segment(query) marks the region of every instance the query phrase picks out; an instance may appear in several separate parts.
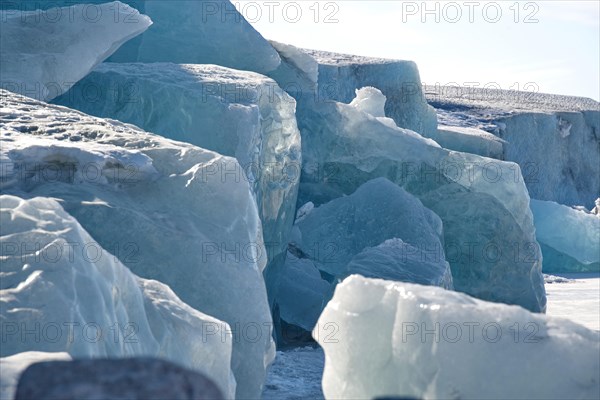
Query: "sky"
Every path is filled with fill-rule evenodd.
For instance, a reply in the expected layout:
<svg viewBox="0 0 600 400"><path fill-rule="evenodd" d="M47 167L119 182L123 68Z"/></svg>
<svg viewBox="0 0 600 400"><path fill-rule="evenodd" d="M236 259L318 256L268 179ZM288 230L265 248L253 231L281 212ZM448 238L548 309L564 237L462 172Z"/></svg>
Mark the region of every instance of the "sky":
<svg viewBox="0 0 600 400"><path fill-rule="evenodd" d="M368 56L412 60L418 64L422 81L427 85L448 84L522 90L587 97L600 101L600 1L425 1L376 0L322 1L309 0L289 1L232 1L248 21L266 38L302 47Z"/></svg>

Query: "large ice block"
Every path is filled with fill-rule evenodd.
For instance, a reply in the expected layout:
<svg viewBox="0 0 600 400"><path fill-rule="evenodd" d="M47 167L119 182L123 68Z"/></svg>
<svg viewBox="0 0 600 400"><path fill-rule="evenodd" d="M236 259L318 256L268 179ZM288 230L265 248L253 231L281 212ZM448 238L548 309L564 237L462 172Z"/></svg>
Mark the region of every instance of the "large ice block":
<svg viewBox="0 0 600 400"><path fill-rule="evenodd" d="M194 308L229 323L234 335L232 366L237 382L237 396L254 397L259 395L267 366L272 359L271 319L262 272L267 260L258 211L249 183L230 175L221 175L221 171L241 170L235 159L187 144L172 141L117 121L96 118L62 107L47 104L2 91L1 104L3 112L0 122L2 126L3 192L28 197L42 196L60 199L62 205L103 248L119 253L118 259L140 277L161 281L170 286L179 298Z"/></svg>
<svg viewBox="0 0 600 400"><path fill-rule="evenodd" d="M0 307L3 337L0 355L4 357L30 351L65 352L72 357L109 357L158 356L205 373L214 380L224 393L233 396L235 392L235 381L231 372L232 335L210 336L205 333L218 328L228 328L227 324L193 309L184 303L165 284L136 277L109 251L94 241L75 219L66 213L56 200L39 197L28 200L3 194L0 201L2 264L2 282L0 288Z"/></svg>
<svg viewBox="0 0 600 400"><path fill-rule="evenodd" d="M145 31L152 23L149 17L141 14L135 9L120 2L115 2L97 5L81 4L74 2L62 2L70 7L57 7L61 2L44 3L54 8L46 10L34 10L44 2L3 2L0 12L0 84L2 88L42 100L49 100L65 92L75 83L85 76L97 65L114 53L123 43ZM33 10L26 11L27 7Z"/></svg>
<svg viewBox="0 0 600 400"><path fill-rule="evenodd" d="M415 398L420 399L534 399L567 398L594 399L600 397L600 334L570 321L531 313L519 307L481 301L463 294L435 287L371 279L353 275L337 286L334 296L321 316L313 335L323 348L326 356L323 380L323 391L327 399Z"/></svg>

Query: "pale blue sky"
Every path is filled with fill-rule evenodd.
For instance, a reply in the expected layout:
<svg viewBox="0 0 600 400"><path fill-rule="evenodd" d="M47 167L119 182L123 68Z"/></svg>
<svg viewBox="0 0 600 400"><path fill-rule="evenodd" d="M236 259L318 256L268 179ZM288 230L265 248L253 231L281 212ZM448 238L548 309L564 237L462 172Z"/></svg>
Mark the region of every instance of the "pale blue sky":
<svg viewBox="0 0 600 400"><path fill-rule="evenodd" d="M299 1L238 1L237 7L266 38L304 47L370 56L413 60L418 64L423 82L427 84L447 84L453 82L463 85L477 82L481 87L487 84L506 89L512 88L529 89L538 87L541 92L590 97L600 100L600 6L598 1L471 1L442 2L426 1L426 7L432 14L425 14L424 2L363 0L345 1Z"/></svg>

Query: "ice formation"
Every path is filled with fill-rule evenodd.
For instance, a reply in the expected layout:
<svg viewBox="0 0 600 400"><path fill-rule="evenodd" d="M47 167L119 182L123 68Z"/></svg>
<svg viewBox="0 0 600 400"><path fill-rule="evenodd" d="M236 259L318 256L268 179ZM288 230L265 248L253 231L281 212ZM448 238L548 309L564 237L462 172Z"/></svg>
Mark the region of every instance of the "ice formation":
<svg viewBox="0 0 600 400"><path fill-rule="evenodd" d="M450 151L412 131L389 126L350 105L335 102L319 104L319 108L305 108L298 124L302 133L303 168L299 196L299 205L311 201L317 205L354 192L361 184L378 177L385 177L415 196L443 220L445 253L451 267L455 289L486 300L520 305L532 311L544 311L546 301L541 270L541 257L536 242L528 195L519 167L513 163L494 160L475 155ZM392 236L368 245L375 247Z"/></svg>
<svg viewBox="0 0 600 400"><path fill-rule="evenodd" d="M437 119L435 111L425 100L418 69L415 63L411 61L392 60L364 57L311 50L302 50L314 58L319 63L318 74L318 90L317 101L321 103L333 100L349 104L355 97L355 90L365 87L373 87L379 89L387 99L385 110L385 115L394 120L399 127L410 129L417 132L427 134L436 130L437 124Z"/></svg>
<svg viewBox="0 0 600 400"><path fill-rule="evenodd" d="M170 286L179 298L195 309L229 323L234 333L232 367L237 383L237 396L254 397L259 395L267 366L272 359L271 319L262 272L266 259L258 211L248 182L221 173L219 168L239 170L237 160L187 144L175 142L116 121L99 119L62 107L50 105L2 91L2 149L5 171L3 192L26 197L52 197L60 200L62 205L103 248L116 253L120 261L141 277L162 282ZM217 328L213 335L218 338L223 332Z"/></svg>
<svg viewBox="0 0 600 400"><path fill-rule="evenodd" d="M47 352L67 352L73 357L125 357L145 355L160 356L205 373L215 380L223 391L232 396L235 391L235 383L230 368L232 337L206 337L208 327L229 327L225 323L193 309L185 304L165 285L159 282L141 279L132 274L117 258L95 242L73 217L69 216L55 200L43 198L23 199L3 194L0 198L1 205L2 231L1 245L3 250L1 308L3 327L3 343L0 355L8 356L32 350ZM38 340L23 340L30 334Z"/></svg>
<svg viewBox="0 0 600 400"><path fill-rule="evenodd" d="M569 272L600 272L600 217L552 202L535 200L531 200L531 208L533 213L536 230L536 237L541 246L543 257L543 270L548 273Z"/></svg>
<svg viewBox="0 0 600 400"><path fill-rule="evenodd" d="M100 66L55 102L100 117L107 117L134 124L148 131L237 158L241 168L237 170L218 166L214 174L249 182L255 192L270 260L281 263L284 257L294 216L301 166L300 134L295 119L295 101L272 80L259 74L210 65L181 65L165 63L143 64L123 64L107 63ZM94 98L89 98L90 87L98 89Z"/></svg>
<svg viewBox="0 0 600 400"><path fill-rule="evenodd" d="M318 269L336 278L343 278L352 259L368 247L375 247L388 240L398 238L411 245L418 252L405 255L398 260L398 265L413 257L433 264L438 279L449 273L449 267L446 261L442 244L443 228L439 217L423 206L421 202L403 189L384 178L378 178L364 184L348 196L338 198L315 209L297 224L299 234L295 244L306 257L314 261ZM418 277L421 273L419 263L410 263L416 270L410 271ZM368 265L361 265L368 271ZM385 274L377 277L388 278ZM377 275L375 270L369 273Z"/></svg>
<svg viewBox="0 0 600 400"><path fill-rule="evenodd" d="M313 329L322 311L333 294L334 285L323 279L314 261L301 255L288 252L282 275L277 288L277 304L279 311L279 316L285 323L299 327L308 332ZM290 342L292 338L284 336L283 341Z"/></svg>
<svg viewBox="0 0 600 400"><path fill-rule="evenodd" d="M193 1L189 0L123 0L152 18L153 26L137 38L128 42L108 60L112 62L142 62L146 63L163 62L198 64L215 64L238 69L266 73L277 68L280 62L279 55L273 48L246 20L229 0L214 1L206 0ZM106 0L62 0L51 2L54 4L101 3ZM26 0L15 0L25 7L48 7L42 2L33 2ZM134 21L136 16L131 13L122 17L127 22ZM108 16L115 15L111 11Z"/></svg>
<svg viewBox="0 0 600 400"><path fill-rule="evenodd" d="M107 3L95 6L69 3L72 7L57 8L58 2L52 2L53 9L42 11L24 11L23 3L4 4L0 13L1 20L0 29L0 84L2 88L43 100L49 100L65 92L74 84L117 50L123 43L145 31L152 23L149 17L141 14L136 10L120 2ZM12 5L16 9L6 9Z"/></svg>
<svg viewBox="0 0 600 400"><path fill-rule="evenodd" d="M337 287L335 295L321 316L313 335L324 349L326 357L323 379L323 391L327 399L353 398L404 397L424 399L454 398L469 399L499 399L596 398L600 397L598 381L600 370L600 338L598 333L566 320L531 313L519 307L481 301L463 294L435 287L368 279L354 274Z"/></svg>
<svg viewBox="0 0 600 400"><path fill-rule="evenodd" d="M471 153L487 157L498 159L503 159L504 155L504 149L505 141L487 132L480 129L469 127L460 127L440 125L435 133L428 135L428 137L433 139L444 148L457 151Z"/></svg>
<svg viewBox="0 0 600 400"><path fill-rule="evenodd" d="M21 374L29 365L40 362L47 361L63 361L72 360L67 352L54 353L29 351L5 357L0 357L0 371L3 371L0 375L0 399L5 400L12 400L14 397L19 378Z"/></svg>
<svg viewBox="0 0 600 400"><path fill-rule="evenodd" d="M515 162L520 165L531 198L569 205L585 205L589 210L600 195L600 155L598 151L600 126L600 103L590 99L536 93L456 87L426 87L427 98L438 110L442 122L447 125L474 127L482 127L505 141L502 159Z"/></svg>

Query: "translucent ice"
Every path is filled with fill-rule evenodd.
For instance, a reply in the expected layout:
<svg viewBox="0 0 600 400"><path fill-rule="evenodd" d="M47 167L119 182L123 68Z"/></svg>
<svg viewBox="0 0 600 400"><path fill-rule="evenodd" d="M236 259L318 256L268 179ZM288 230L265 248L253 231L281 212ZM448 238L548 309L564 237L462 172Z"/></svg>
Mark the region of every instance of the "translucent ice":
<svg viewBox="0 0 600 400"><path fill-rule="evenodd" d="M124 2L138 9L152 18L153 24L144 34L130 41L108 59L112 62L141 62L145 63L164 62L199 64L215 64L238 69L264 73L276 69L280 62L279 55L273 48L246 20L229 0L214 1L208 0L125 0ZM51 4L101 3L105 0L59 0ZM33 2L26 0L15 0L25 7L48 7L42 2ZM127 14L122 17L127 22L135 21L135 15ZM90 14L95 12L92 4ZM112 11L107 14L111 17L114 15Z"/></svg>
<svg viewBox="0 0 600 400"><path fill-rule="evenodd" d="M239 163L234 159L187 144L172 141L120 122L96 118L62 107L50 105L2 91L2 134L1 151L10 162L2 191L26 197L40 196L60 199L63 206L102 247L118 254L119 260L139 276L160 281L170 286L179 298L194 308L229 323L235 335L231 365L237 381L237 396L254 397L259 395L268 363L272 360L271 317L262 273L266 260L258 209L248 182L231 175L221 175L220 171L240 170ZM221 330L213 333L220 338Z"/></svg>
<svg viewBox="0 0 600 400"><path fill-rule="evenodd" d="M226 170L219 166L212 172L216 176L249 182L256 196L270 260L282 261L287 247L289 232L293 223L301 166L300 134L295 119L295 100L280 88L274 80L258 74L211 65L179 65L167 63L141 64L126 64L104 63L55 102L96 116L118 119L172 139L184 141L237 159L242 168ZM89 97L90 88L99 88L94 97Z"/></svg>
<svg viewBox="0 0 600 400"><path fill-rule="evenodd" d="M318 205L354 192L364 183L374 178L385 177L415 196L428 208L437 214L443 222L445 255L450 264L455 289L486 300L520 305L533 311L544 311L546 302L539 249L536 241L528 194L518 165L470 154L450 151L414 132L384 124L376 118L349 105L335 102L304 109L298 124L302 133L303 167L299 200L299 205L311 201ZM367 245L377 246L394 235ZM314 225L315 232L325 228Z"/></svg>
<svg viewBox="0 0 600 400"><path fill-rule="evenodd" d="M34 2L18 3L11 4L20 10L5 9L12 3L4 4L0 16L2 22L0 26L0 72L2 88L43 100L49 100L65 92L76 82L82 78L97 65L114 53L123 43L145 31L152 23L149 17L141 14L136 10L120 2L115 2L92 6L82 4L42 11L23 11L22 4L32 6ZM58 2L51 2L52 6L56 6Z"/></svg>
<svg viewBox="0 0 600 400"><path fill-rule="evenodd" d="M435 111L425 100L418 69L415 63L411 61L393 60L364 57L311 50L302 50L314 58L319 63L318 88L318 99L320 103L329 100L350 103L355 96L355 90L369 86L379 89L387 99L385 110L385 115L393 119L398 126L426 134L436 131L437 125L437 119Z"/></svg>
<svg viewBox="0 0 600 400"><path fill-rule="evenodd" d="M452 150L476 154L486 157L499 159L503 159L505 141L485 131L476 128L466 127L445 126L441 125L436 132L428 136L434 140L443 147Z"/></svg>
<svg viewBox="0 0 600 400"><path fill-rule="evenodd" d="M541 246L543 255L543 270L548 273L567 272L600 271L600 217L562 205L552 202L535 200L531 200L531 208L533 212L537 239Z"/></svg>
<svg viewBox="0 0 600 400"><path fill-rule="evenodd" d="M520 307L484 302L459 293L436 287L369 279L354 274L337 287L334 297L321 316L313 335L324 349L326 357L323 379L323 391L327 399L401 397L425 399L501 399L599 398L598 375L600 371L600 334L566 320L531 313Z"/></svg>

